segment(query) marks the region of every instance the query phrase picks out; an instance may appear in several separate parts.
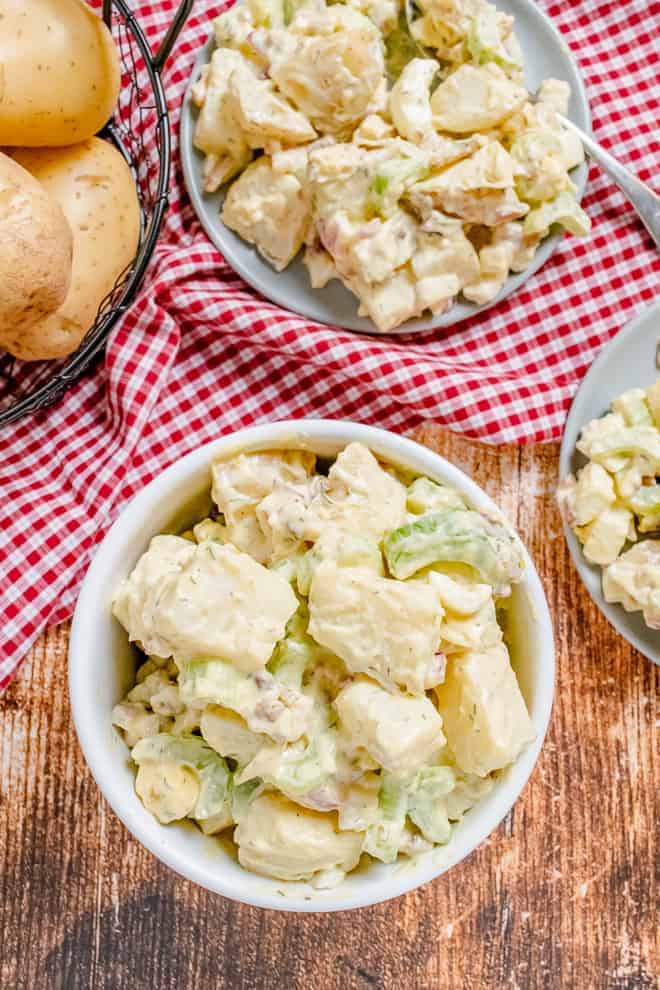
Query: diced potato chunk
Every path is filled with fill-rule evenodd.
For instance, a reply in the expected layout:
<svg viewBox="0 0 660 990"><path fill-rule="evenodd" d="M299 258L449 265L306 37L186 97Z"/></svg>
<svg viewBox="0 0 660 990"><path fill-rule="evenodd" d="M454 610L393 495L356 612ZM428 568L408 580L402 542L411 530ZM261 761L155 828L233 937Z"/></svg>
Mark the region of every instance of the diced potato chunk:
<svg viewBox="0 0 660 990"><path fill-rule="evenodd" d="M203 170L205 191L213 192L247 165L253 154L232 109L232 99L229 86L230 80L235 73L240 73L242 77L250 77L254 75L251 66L241 54L226 48L219 48L214 53L201 82L194 93L201 108L195 129L194 146L207 155Z"/></svg>
<svg viewBox="0 0 660 990"><path fill-rule="evenodd" d="M521 107L528 97L524 88L506 77L500 68L492 64L476 67L469 64L462 65L437 87L431 99L435 126L440 130L459 134L491 129L496 126Z"/></svg>
<svg viewBox="0 0 660 990"><path fill-rule="evenodd" d="M598 515L596 519L578 533L578 537L582 540L585 557L591 562L602 566L612 563L619 555L631 531L633 516L631 512L622 506L614 506L606 509Z"/></svg>
<svg viewBox="0 0 660 990"><path fill-rule="evenodd" d="M628 550L612 564L604 569L602 581L605 601L621 603L627 611L641 611L648 626L653 629L660 629L660 540L647 540Z"/></svg>
<svg viewBox="0 0 660 990"><path fill-rule="evenodd" d="M159 572L153 559L163 538L157 537L115 599L114 613L125 625L131 638L140 640L148 651L185 661L201 657L217 657L233 663L240 670L248 672L265 666L278 640L284 636L286 623L298 606L297 598L286 580L228 544L223 545L210 541L195 545L174 536L166 539L179 541L186 547L185 563L173 572L168 557L161 560L163 570ZM142 610L136 614L128 605L134 597L142 603ZM158 630L157 642L150 642L152 628Z"/></svg>
<svg viewBox="0 0 660 990"><path fill-rule="evenodd" d="M443 728L457 764L463 771L484 776L515 761L526 745L535 738L535 733L505 646L501 644L483 652L470 652L451 658L448 663L445 682L435 689L438 709L443 719Z"/></svg>
<svg viewBox="0 0 660 990"><path fill-rule="evenodd" d="M233 110L249 145L253 148L265 148L269 153L271 148L279 144L286 146L302 144L314 140L316 133L305 116L292 108L290 104L276 93L275 88L270 80L250 76L246 77L235 73L230 80L230 90L233 100Z"/></svg>
<svg viewBox="0 0 660 990"><path fill-rule="evenodd" d="M574 502L575 524L582 527L595 520L599 514L613 504L616 500L613 481L607 472L601 465L591 462L579 473L575 491Z"/></svg>
<svg viewBox="0 0 660 990"><path fill-rule="evenodd" d="M622 415L625 421L628 426L643 425L652 425L652 418L646 400L646 394L644 390L640 388L634 388L625 392L613 400L611 404L611 409L616 413Z"/></svg>
<svg viewBox="0 0 660 990"><path fill-rule="evenodd" d="M306 522L304 535L306 539L317 540L325 525L330 524L378 540L386 533L400 525L405 520L406 502L406 489L398 480L384 470L370 451L361 443L351 443L340 452L330 469L327 490L313 502Z"/></svg>
<svg viewBox="0 0 660 990"><path fill-rule="evenodd" d="M317 476L304 483L296 485L278 483L272 492L263 499L256 507L257 520L270 548L269 563L273 563L290 557L301 548L306 519L309 507L313 499L320 491L324 480Z"/></svg>
<svg viewBox="0 0 660 990"><path fill-rule="evenodd" d="M414 58L407 64L390 92L389 107L392 119L400 135L417 145L433 132L432 112L430 102L430 86L438 70L438 62L434 59Z"/></svg>
<svg viewBox="0 0 660 990"><path fill-rule="evenodd" d="M256 247L268 262L278 271L283 270L297 254L303 243L311 217L311 206L308 194L302 182L294 174L274 172L271 161L266 155L248 166L239 178L231 186L225 199L222 211L222 219L227 226Z"/></svg>
<svg viewBox="0 0 660 990"><path fill-rule="evenodd" d="M420 694L438 682L441 672L436 653L439 644L442 609L438 596L429 584L419 581L402 582L380 577L367 569L338 567L331 561L325 561L317 568L312 579L309 601L310 618L309 631L313 638L342 658L353 673L365 673L386 685L399 685L411 693Z"/></svg>
<svg viewBox="0 0 660 990"><path fill-rule="evenodd" d="M414 774L420 766L432 763L439 755L446 741L442 731L442 720L435 707L427 697L415 697L387 691L376 683L366 678L357 678L341 690L334 702L339 716L339 724L353 744L362 747L385 769L396 774Z"/></svg>
<svg viewBox="0 0 660 990"><path fill-rule="evenodd" d="M444 616L441 627L441 647L444 653L448 655L458 651L471 650L486 650L498 644L502 638L502 632L498 623L493 598L490 596L476 612L468 616L462 616L448 611Z"/></svg>
<svg viewBox="0 0 660 990"><path fill-rule="evenodd" d="M431 570L428 575L428 580L436 591L444 608L461 617L467 617L479 612L490 600L492 596L492 589L489 584L480 583L460 575L451 576L445 573Z"/></svg>
<svg viewBox="0 0 660 990"><path fill-rule="evenodd" d="M230 459L214 463L212 467L212 497L226 521L226 540L264 564L272 556L273 546L270 537L261 527L256 514L259 503L279 486L297 485L306 483L315 465L315 454L303 451L288 451L284 450L242 454Z"/></svg>
<svg viewBox="0 0 660 990"><path fill-rule="evenodd" d="M233 835L239 850L239 861L244 868L263 875L285 880L310 880L317 871L338 870L345 874L356 866L361 854L363 837L360 833L337 830L336 814L327 813L322 814L306 809L275 793L266 793L255 799Z"/></svg>
<svg viewBox="0 0 660 990"><path fill-rule="evenodd" d="M305 482L314 468L316 456L308 451L290 450L240 454L228 460L216 461L212 467L212 498L229 523L241 517L246 510L253 510L262 499L275 489L277 484L293 484Z"/></svg>
<svg viewBox="0 0 660 990"><path fill-rule="evenodd" d="M130 641L138 641L146 652L160 658L172 656L171 644L161 634L154 612L153 606L158 597L160 588L176 577L191 560L195 551L194 544L181 537L168 535L158 535L151 540L148 550L141 556L128 579L122 581L115 595L112 605L113 613L129 634Z"/></svg>
<svg viewBox="0 0 660 990"><path fill-rule="evenodd" d="M124 701L114 706L112 713L112 723L123 730L126 743L130 749L141 739L157 734L160 729L160 719L158 715L148 710L145 703Z"/></svg>

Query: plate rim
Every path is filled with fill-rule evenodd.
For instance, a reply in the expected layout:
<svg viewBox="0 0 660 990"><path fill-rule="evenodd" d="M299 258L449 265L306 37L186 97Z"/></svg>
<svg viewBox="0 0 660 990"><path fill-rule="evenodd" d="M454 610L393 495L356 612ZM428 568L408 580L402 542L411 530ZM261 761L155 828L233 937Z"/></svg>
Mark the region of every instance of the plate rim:
<svg viewBox="0 0 660 990"><path fill-rule="evenodd" d="M571 403L562 434L560 449L558 483L571 472L571 462L576 450L576 441L584 424L578 416L579 398L588 392L593 382L597 382L602 369L607 363L612 352L625 347L630 339L639 334L647 321L657 314L658 322L658 344L660 348L660 295L642 309L603 346L576 390ZM575 568L588 595L615 631L648 660L660 666L660 632L658 647L655 652L629 626L629 617L640 613L626 611L621 604L605 602L601 589L600 596L594 593L583 575L583 571L594 573L602 569L587 562L577 538L568 524L562 517L562 530ZM602 589L600 574L598 574L598 588ZM617 392L610 401L621 393Z"/></svg>
<svg viewBox="0 0 660 990"><path fill-rule="evenodd" d="M284 312L336 331L383 339L434 334L438 331L448 330L491 309L520 290L552 257L564 236L564 232L553 233L546 237L529 265L523 272L510 274L497 296L486 304L478 306L461 299L458 307L455 302L448 311L435 317L417 317L387 332L379 331L376 327L348 325L305 312L304 306L297 306L295 297L276 286L265 293L258 275L253 275L249 264L244 263L231 245L222 239L211 220L204 196L196 180L193 162L200 153L193 146L193 114L191 94L200 66L207 63L216 45L212 29L196 54L182 100L179 127L179 148L185 187L195 214L208 238L234 272L250 286L266 304L275 305ZM549 15L532 0L511 0L526 9L530 16L539 20L551 34L557 47L571 64L577 83L571 90L571 98L576 102L577 116L583 118L580 125L590 136L592 129L591 107L580 63ZM578 205L583 201L588 181L589 161L585 160L570 173L576 188ZM345 323L371 323L369 318L357 317L357 298L355 317ZM459 308L468 308L468 312L460 312ZM256 248L243 242L255 252Z"/></svg>

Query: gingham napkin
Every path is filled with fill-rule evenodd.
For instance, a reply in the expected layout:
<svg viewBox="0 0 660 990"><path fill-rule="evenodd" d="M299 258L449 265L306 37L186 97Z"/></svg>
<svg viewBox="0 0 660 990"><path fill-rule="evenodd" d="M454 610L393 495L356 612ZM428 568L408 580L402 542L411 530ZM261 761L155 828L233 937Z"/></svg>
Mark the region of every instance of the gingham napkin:
<svg viewBox="0 0 660 990"><path fill-rule="evenodd" d="M595 226L587 241L565 237L551 261L514 296L493 309L452 329L415 338L372 339L314 324L265 302L234 274L204 236L184 192L177 148L179 110L194 57L220 4L199 0L164 75L172 116L175 164L170 213L140 297L111 336L104 366L69 392L57 407L0 431L0 688L5 686L41 629L69 617L93 549L127 500L169 463L205 441L254 422L306 415L353 419L405 432L427 418L497 443L558 439L573 390L601 346L658 292L660 259L631 209L605 176L592 166L585 206ZM562 0L543 4L576 55L588 85L595 137L648 182L660 166L659 120L660 3L644 1ZM176 0L137 4L135 11L154 48L172 18Z"/></svg>

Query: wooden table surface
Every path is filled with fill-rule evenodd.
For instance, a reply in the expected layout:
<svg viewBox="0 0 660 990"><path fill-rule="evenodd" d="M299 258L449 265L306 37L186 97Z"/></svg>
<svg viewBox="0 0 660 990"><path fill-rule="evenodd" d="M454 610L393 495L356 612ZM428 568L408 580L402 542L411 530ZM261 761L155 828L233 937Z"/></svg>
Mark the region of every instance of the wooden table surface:
<svg viewBox="0 0 660 990"><path fill-rule="evenodd" d="M553 501L558 455L556 447L488 448L427 426L417 436L478 479L515 521L539 568L555 620L558 652L557 694L549 733L533 777L506 821L475 853L445 876L397 900L376 907L334 915L288 915L242 906L208 893L175 876L133 840L102 799L84 763L73 730L66 692L67 625L47 631L0 702L0 986L4 990L261 990L359 990L376 987L397 990L536 990L654 990L660 968L656 913L657 863L654 838L660 770L654 749L658 670L616 635L590 601L570 563Z"/></svg>

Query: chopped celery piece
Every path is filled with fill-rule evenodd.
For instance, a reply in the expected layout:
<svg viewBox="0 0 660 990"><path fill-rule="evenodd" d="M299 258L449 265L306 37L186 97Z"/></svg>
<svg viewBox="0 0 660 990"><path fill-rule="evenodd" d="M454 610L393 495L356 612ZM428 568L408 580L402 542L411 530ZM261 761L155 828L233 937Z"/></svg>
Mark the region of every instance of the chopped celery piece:
<svg viewBox="0 0 660 990"><path fill-rule="evenodd" d="M176 736L166 733L161 733L154 736L145 738L139 741L132 750L131 755L135 763L139 765L146 762L170 762L185 763L198 768L221 759L215 751L200 737L189 735Z"/></svg>
<svg viewBox="0 0 660 990"><path fill-rule="evenodd" d="M451 832L446 803L443 799L450 793L456 782L455 774L451 767L444 766L422 768L416 776L408 802L408 815L427 840L434 843L445 843L449 840Z"/></svg>
<svg viewBox="0 0 660 990"><path fill-rule="evenodd" d="M306 605L302 604L287 624L285 637L277 645L267 667L271 674L281 683L293 688L300 689L305 671L319 656L323 651L306 632L309 616Z"/></svg>
<svg viewBox="0 0 660 990"><path fill-rule="evenodd" d="M303 4L302 0L283 0L282 8L283 12L283 22L285 26L289 26L293 20L298 10Z"/></svg>
<svg viewBox="0 0 660 990"><path fill-rule="evenodd" d="M270 570L279 574L292 585L296 585L298 577L298 571L301 563L304 558L304 554L299 553L295 553L287 557L280 559L269 567Z"/></svg>
<svg viewBox="0 0 660 990"><path fill-rule="evenodd" d="M245 815L254 799L263 791L264 787L263 782L259 779L253 779L238 785L234 784L231 794L231 811L233 820L238 824Z"/></svg>
<svg viewBox="0 0 660 990"><path fill-rule="evenodd" d="M629 457L640 456L648 459L656 472L660 470L660 433L653 426L635 426L624 428L616 432L608 433L596 439L591 445L589 455L592 460L601 463L616 455L623 455Z"/></svg>
<svg viewBox="0 0 660 990"><path fill-rule="evenodd" d="M201 784L199 797L193 813L194 819L203 820L215 817L228 808L229 794L231 779L229 772L224 760L220 758L215 762L207 765L198 771L200 778Z"/></svg>
<svg viewBox="0 0 660 990"><path fill-rule="evenodd" d="M399 201L410 186L426 177L428 173L428 168L424 156L394 159L381 163L378 167L379 171L374 174L368 191L366 203L368 211L385 219L393 215L397 209Z"/></svg>
<svg viewBox="0 0 660 990"><path fill-rule="evenodd" d="M545 237L554 224L559 224L571 233L577 236L586 236L591 228L591 221L571 192L563 191L554 200L546 202L530 211L525 218L523 224L523 232L526 237Z"/></svg>
<svg viewBox="0 0 660 990"><path fill-rule="evenodd" d="M460 509L447 509L441 512L426 515L390 533L384 541L384 551L390 572L395 578L406 579L423 567L442 561L468 564L477 570L485 581L495 587L506 589L510 583L519 581L522 577L523 559L515 538L506 527L470 510Z"/></svg>
<svg viewBox="0 0 660 990"><path fill-rule="evenodd" d="M331 730L311 740L306 744L301 741L285 747L270 745L263 747L236 778L240 783L257 778L278 789L288 796L294 798L319 790L326 783L329 774L335 769L336 733Z"/></svg>
<svg viewBox="0 0 660 990"><path fill-rule="evenodd" d="M282 758L278 772L273 783L285 793L292 795L305 795L320 788L326 780L328 775L327 768L324 764L322 749L316 739L312 739L304 749L298 753L285 754ZM292 751L295 747L288 747Z"/></svg>
<svg viewBox="0 0 660 990"><path fill-rule="evenodd" d="M407 806L407 795L403 782L393 775L383 772L381 776L381 785L379 794L378 821L367 829L363 847L364 851L385 863L395 862L404 836Z"/></svg>
<svg viewBox="0 0 660 990"><path fill-rule="evenodd" d="M319 789L326 780L326 776L314 752L304 754L304 758L284 765L276 780L276 786L284 793L290 796L302 796Z"/></svg>

